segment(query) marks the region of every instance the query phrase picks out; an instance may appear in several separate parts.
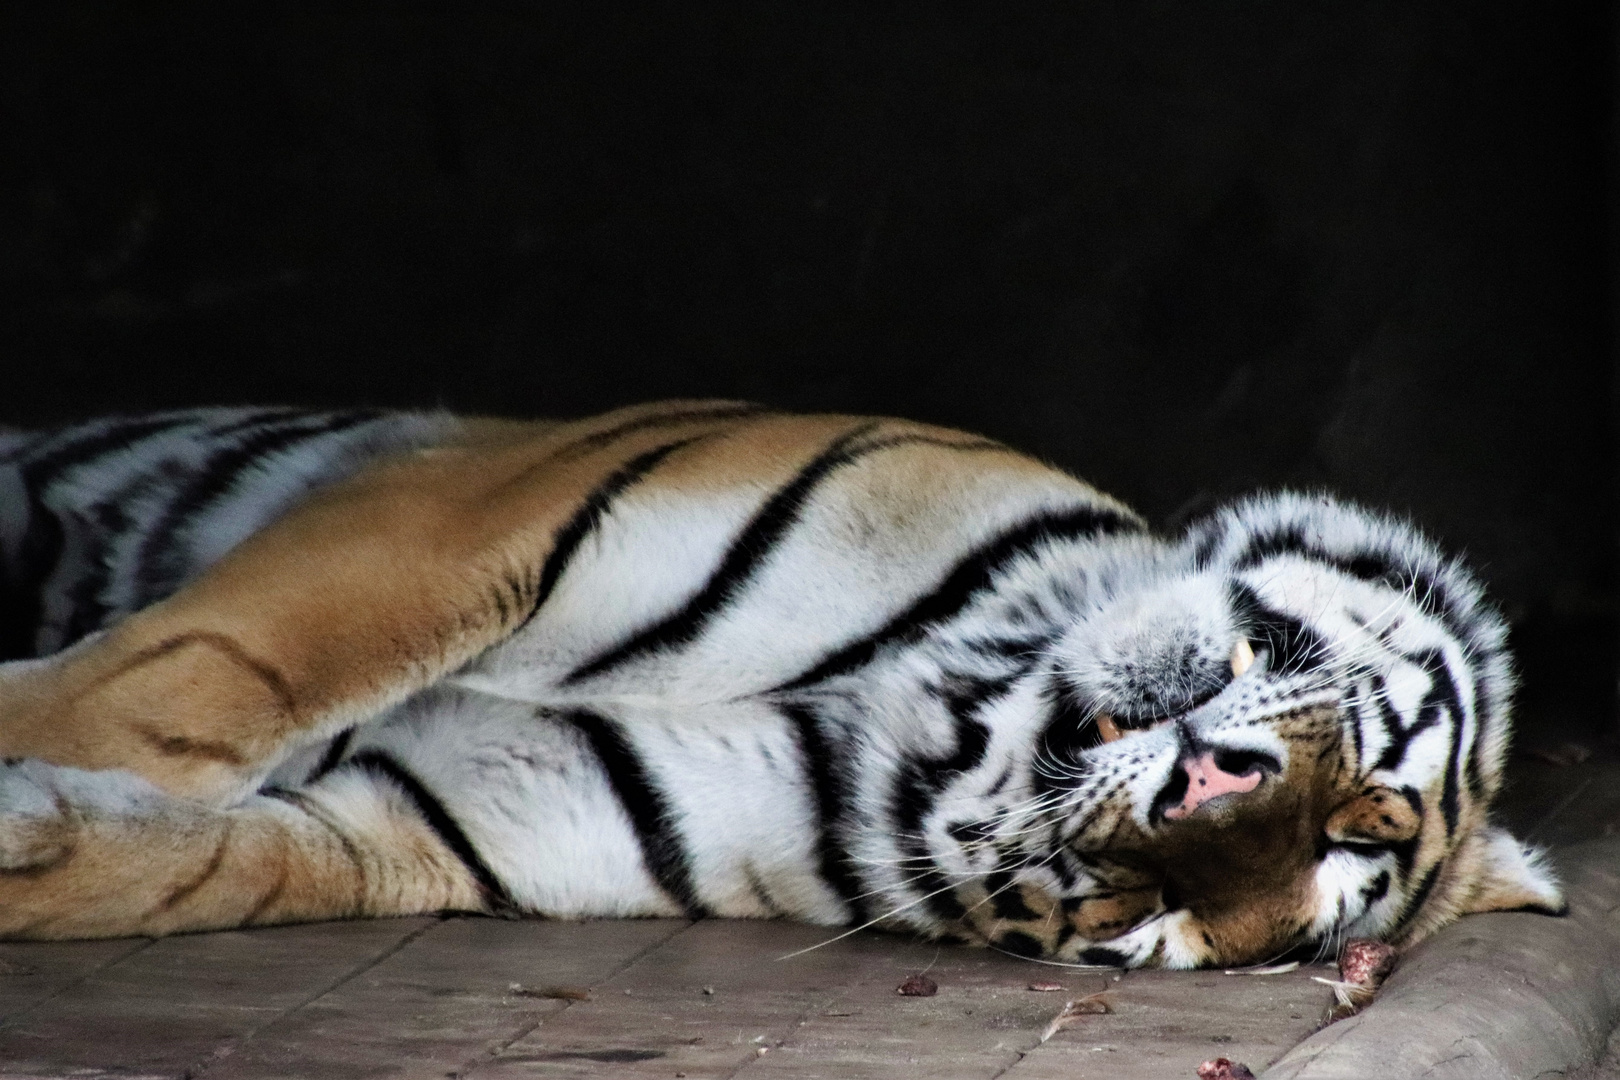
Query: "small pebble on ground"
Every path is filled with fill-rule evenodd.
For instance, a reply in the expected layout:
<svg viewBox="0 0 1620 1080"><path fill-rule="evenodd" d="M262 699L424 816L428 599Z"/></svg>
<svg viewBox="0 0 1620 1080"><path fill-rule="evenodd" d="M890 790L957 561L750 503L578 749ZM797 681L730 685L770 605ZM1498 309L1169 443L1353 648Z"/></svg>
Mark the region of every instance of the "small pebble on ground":
<svg viewBox="0 0 1620 1080"><path fill-rule="evenodd" d="M933 980L925 975L918 974L907 977L895 990L900 996L921 997L931 997L938 993L938 984Z"/></svg>

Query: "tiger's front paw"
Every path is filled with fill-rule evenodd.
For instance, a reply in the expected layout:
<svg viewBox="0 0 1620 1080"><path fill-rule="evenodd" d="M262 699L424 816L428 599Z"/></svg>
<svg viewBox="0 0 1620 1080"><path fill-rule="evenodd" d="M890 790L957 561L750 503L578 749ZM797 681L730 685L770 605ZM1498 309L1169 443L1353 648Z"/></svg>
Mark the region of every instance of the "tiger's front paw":
<svg viewBox="0 0 1620 1080"><path fill-rule="evenodd" d="M73 852L80 825L65 796L51 782L51 773L59 770L39 762L19 762L0 765L0 873L17 873L43 870L63 861Z"/></svg>

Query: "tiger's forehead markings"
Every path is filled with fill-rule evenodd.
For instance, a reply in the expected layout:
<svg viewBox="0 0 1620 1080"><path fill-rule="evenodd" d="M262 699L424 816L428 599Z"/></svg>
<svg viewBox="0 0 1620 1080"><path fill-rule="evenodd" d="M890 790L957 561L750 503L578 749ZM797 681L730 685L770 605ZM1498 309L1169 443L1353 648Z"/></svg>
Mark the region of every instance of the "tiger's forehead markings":
<svg viewBox="0 0 1620 1080"><path fill-rule="evenodd" d="M1352 543L1336 543L1333 536L1296 524L1265 526L1248 540L1230 564L1234 570L1251 570L1277 555L1292 554L1368 583L1379 584L1408 596L1420 610L1432 613L1444 620L1449 630L1468 641L1478 640L1482 621L1467 609L1474 605L1461 603L1444 581L1444 566L1388 536L1366 537ZM1210 561L1226 539L1219 531L1213 530L1198 543L1196 558L1200 567Z"/></svg>

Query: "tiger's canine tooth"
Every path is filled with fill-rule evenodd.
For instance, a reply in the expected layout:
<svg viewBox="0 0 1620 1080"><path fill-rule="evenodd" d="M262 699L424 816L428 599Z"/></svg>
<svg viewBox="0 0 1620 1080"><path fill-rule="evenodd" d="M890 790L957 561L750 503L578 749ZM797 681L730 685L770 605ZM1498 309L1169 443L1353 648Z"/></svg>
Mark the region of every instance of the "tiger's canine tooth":
<svg viewBox="0 0 1620 1080"><path fill-rule="evenodd" d="M1230 659L1231 669L1234 677L1241 677L1253 664L1255 660L1255 654L1251 643L1245 638L1239 638L1235 644Z"/></svg>
<svg viewBox="0 0 1620 1080"><path fill-rule="evenodd" d="M1106 713L1097 713L1095 719L1095 723L1104 743L1111 743L1123 737L1123 733L1112 716Z"/></svg>

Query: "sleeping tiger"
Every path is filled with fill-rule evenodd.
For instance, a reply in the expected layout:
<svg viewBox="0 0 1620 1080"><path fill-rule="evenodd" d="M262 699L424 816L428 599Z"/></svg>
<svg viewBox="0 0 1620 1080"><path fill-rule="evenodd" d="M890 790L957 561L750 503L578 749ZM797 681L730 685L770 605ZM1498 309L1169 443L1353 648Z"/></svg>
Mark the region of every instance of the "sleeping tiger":
<svg viewBox="0 0 1620 1080"><path fill-rule="evenodd" d="M838 928L877 925L1066 963L1179 967L1256 962L1365 935L1410 944L1467 911L1561 908L1559 888L1535 855L1487 819L1505 753L1513 679L1502 622L1467 572L1407 525L1317 495L1279 494L1241 500L1169 539L1085 483L985 438L900 420L790 415L730 402L671 402L570 422L524 423L420 413L225 408L128 417L0 438L0 641L0 937L36 939L136 935L445 910L552 916L789 917Z"/></svg>

